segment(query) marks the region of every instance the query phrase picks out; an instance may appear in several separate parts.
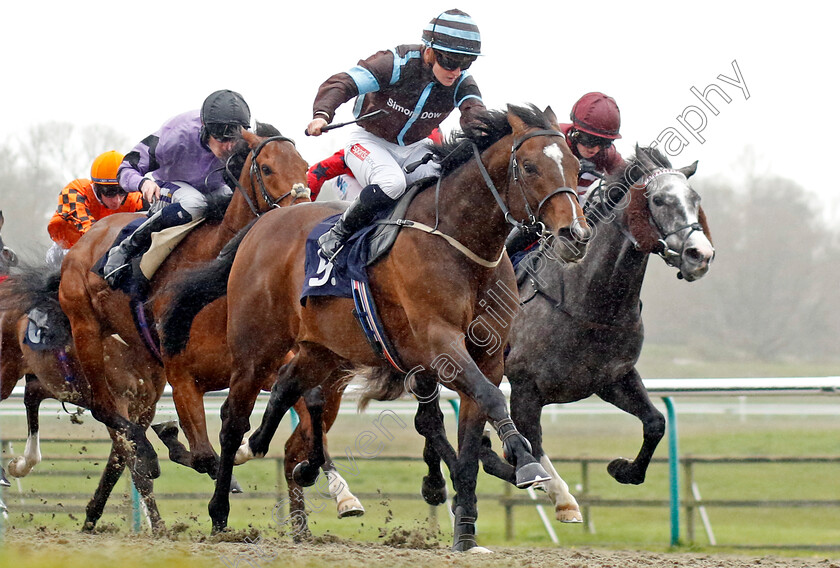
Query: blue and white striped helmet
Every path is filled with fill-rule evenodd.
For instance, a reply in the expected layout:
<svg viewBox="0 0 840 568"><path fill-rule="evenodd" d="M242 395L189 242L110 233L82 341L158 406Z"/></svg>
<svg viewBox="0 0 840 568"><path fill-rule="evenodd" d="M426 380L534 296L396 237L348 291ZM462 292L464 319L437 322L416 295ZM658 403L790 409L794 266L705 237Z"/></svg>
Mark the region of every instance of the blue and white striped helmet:
<svg viewBox="0 0 840 568"><path fill-rule="evenodd" d="M455 8L442 13L430 21L423 30L422 37L423 43L427 46L441 51L476 56L481 55L481 41L479 29L472 18L467 14Z"/></svg>

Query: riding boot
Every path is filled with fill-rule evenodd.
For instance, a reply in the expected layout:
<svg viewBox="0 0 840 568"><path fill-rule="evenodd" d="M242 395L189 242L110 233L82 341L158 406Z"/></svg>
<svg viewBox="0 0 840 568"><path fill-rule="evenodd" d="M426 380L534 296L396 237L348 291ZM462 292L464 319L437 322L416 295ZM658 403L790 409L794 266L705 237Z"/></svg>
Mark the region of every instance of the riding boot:
<svg viewBox="0 0 840 568"><path fill-rule="evenodd" d="M132 234L127 237L118 245L109 250L107 262L103 268L103 276L112 288L116 288L122 275L132 259L139 254L144 253L151 244L152 234L174 226L182 225L191 221L193 217L178 203L167 206L150 217L139 226Z"/></svg>
<svg viewBox="0 0 840 568"><path fill-rule="evenodd" d="M382 191L378 185L373 184L365 187L357 198L349 206L331 229L319 238L319 254L330 262L341 249L348 238L356 232L369 224L379 212L394 204L394 200Z"/></svg>

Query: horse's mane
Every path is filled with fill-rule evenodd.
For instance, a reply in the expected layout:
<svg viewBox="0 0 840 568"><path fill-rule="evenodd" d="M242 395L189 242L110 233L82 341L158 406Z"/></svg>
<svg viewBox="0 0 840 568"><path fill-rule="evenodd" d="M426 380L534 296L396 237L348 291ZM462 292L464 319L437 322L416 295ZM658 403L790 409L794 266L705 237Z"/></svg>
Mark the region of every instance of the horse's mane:
<svg viewBox="0 0 840 568"><path fill-rule="evenodd" d="M233 154L228 161L230 174L238 181L246 160L251 149L248 144L244 139L240 139L236 145ZM270 124L257 121L254 134L260 137L265 138L275 136L281 136L280 132L277 128ZM235 186L228 177L225 171L225 176L226 180L231 187Z"/></svg>
<svg viewBox="0 0 840 568"><path fill-rule="evenodd" d="M639 251L649 253L658 246L658 237L652 228L650 221L650 213L644 189L632 189L634 185L642 180L657 167L672 168L671 162L656 148L636 146L636 153L629 158L624 169L609 176L604 181L605 193L601 197L602 212L611 212L620 204L627 207L625 221L630 232L638 243ZM630 193L629 204L625 198Z"/></svg>
<svg viewBox="0 0 840 568"><path fill-rule="evenodd" d="M443 160L441 164L441 177L444 177L471 159L473 155L471 145L462 143L466 141L475 143L480 153L504 137L512 133L512 129L507 118L508 110L486 110L478 114L472 122L461 131L455 131L441 144L432 146L432 151L437 160ZM553 128L541 110L531 104L524 106L509 105L507 109L522 120L528 126L543 129Z"/></svg>

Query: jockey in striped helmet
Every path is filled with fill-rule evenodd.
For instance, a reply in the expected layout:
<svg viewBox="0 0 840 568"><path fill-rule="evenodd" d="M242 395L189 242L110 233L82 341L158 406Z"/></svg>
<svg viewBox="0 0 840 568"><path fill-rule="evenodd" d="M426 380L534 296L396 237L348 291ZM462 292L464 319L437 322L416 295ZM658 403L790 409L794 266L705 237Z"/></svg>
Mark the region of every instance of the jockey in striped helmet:
<svg viewBox="0 0 840 568"><path fill-rule="evenodd" d="M430 161L406 175L404 166L418 161L428 153L429 136L455 107L459 108L462 128L477 115L486 111L479 89L468 69L480 54L481 40L478 28L470 16L459 10L448 10L433 18L422 31L422 43L402 45L376 53L349 70L335 74L321 85L313 105L313 117L307 128L308 135L318 136L333 119L337 107L355 97L354 115L363 118L354 128L345 147L344 161L363 189L332 228L319 239L321 255L329 261L338 253L349 236L369 224L377 214L392 205L413 181L438 173L438 165Z"/></svg>

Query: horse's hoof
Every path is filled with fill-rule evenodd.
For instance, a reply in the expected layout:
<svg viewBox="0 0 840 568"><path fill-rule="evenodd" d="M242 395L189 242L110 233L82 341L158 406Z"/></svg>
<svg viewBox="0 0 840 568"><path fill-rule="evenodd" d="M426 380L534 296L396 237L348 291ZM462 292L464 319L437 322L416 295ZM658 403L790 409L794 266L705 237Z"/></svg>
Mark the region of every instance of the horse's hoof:
<svg viewBox="0 0 840 568"><path fill-rule="evenodd" d="M535 484L550 481L551 478L542 466L542 465L537 462L532 462L516 469L516 486L521 489L527 489Z"/></svg>
<svg viewBox="0 0 840 568"><path fill-rule="evenodd" d="M0 487L10 487L11 485L7 478L6 479L5 471L1 466L0 468Z"/></svg>
<svg viewBox="0 0 840 568"><path fill-rule="evenodd" d="M318 478L319 468L311 468L308 460L304 460L296 465L293 470L293 478L295 482L302 487L309 487L315 484Z"/></svg>
<svg viewBox="0 0 840 568"><path fill-rule="evenodd" d="M245 492L242 487L235 477L232 476L231 479L230 489L230 493L235 494L241 494Z"/></svg>
<svg viewBox="0 0 840 568"><path fill-rule="evenodd" d="M352 498L348 498L337 504L338 519L341 519L349 517L356 517L365 515L365 510L361 502L354 496Z"/></svg>
<svg viewBox="0 0 840 568"><path fill-rule="evenodd" d="M82 529L80 530L84 533L90 533L94 532L95 528L95 523L90 521L86 521L83 525Z"/></svg>
<svg viewBox="0 0 840 568"><path fill-rule="evenodd" d="M421 491L422 496L425 502L433 506L437 506L446 502L447 496L447 491L445 481L441 478L441 484L440 486L430 483L429 476L424 476Z"/></svg>
<svg viewBox="0 0 840 568"><path fill-rule="evenodd" d="M638 485L643 483L645 479L644 472L639 473L639 470L635 467L633 462L623 458L617 458L609 463L607 467L607 471L618 483Z"/></svg>
<svg viewBox="0 0 840 568"><path fill-rule="evenodd" d="M25 477L32 469L27 467L25 458L22 456L18 456L9 461L8 466L8 474L15 478ZM0 481L0 485L2 485L2 481Z"/></svg>
<svg viewBox="0 0 840 568"><path fill-rule="evenodd" d="M469 549L468 550L467 552L473 554L491 554L494 552L493 551L485 547L480 546L476 545Z"/></svg>
<svg viewBox="0 0 840 568"><path fill-rule="evenodd" d="M556 520L563 523L583 523L582 515L579 509L565 508L556 508L555 511Z"/></svg>
<svg viewBox="0 0 840 568"><path fill-rule="evenodd" d="M149 479L157 479L160 475L160 468L158 459L156 454L152 453L152 456L144 456L136 455L133 471L141 477Z"/></svg>
<svg viewBox="0 0 840 568"><path fill-rule="evenodd" d="M234 465L240 465L245 463L253 459L256 457L251 449L248 438L244 438L242 443L239 448L238 448L234 458Z"/></svg>
<svg viewBox="0 0 840 568"><path fill-rule="evenodd" d="M165 442L171 438L178 439L179 430L177 421L169 421L151 425L151 428L161 440Z"/></svg>

